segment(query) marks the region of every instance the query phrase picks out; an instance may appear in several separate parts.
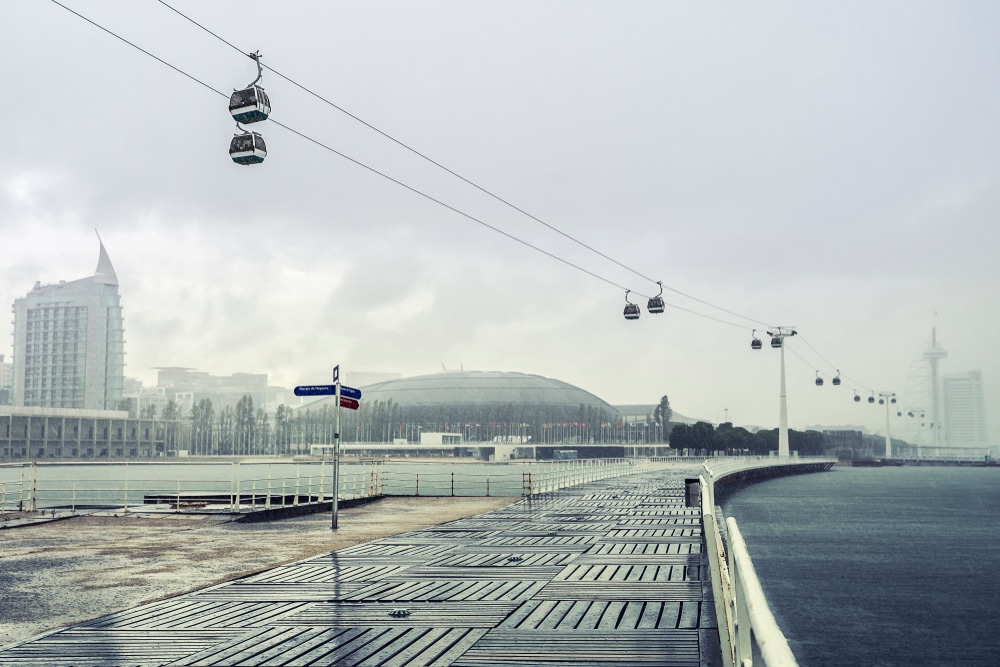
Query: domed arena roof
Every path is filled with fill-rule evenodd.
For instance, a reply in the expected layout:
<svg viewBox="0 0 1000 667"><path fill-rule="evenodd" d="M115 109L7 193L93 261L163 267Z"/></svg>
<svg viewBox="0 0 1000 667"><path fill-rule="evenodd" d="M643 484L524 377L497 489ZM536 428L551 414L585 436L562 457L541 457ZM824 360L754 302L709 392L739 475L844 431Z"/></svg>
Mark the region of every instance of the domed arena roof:
<svg viewBox="0 0 1000 667"><path fill-rule="evenodd" d="M617 410L600 398L582 389L561 381L537 375L509 372L461 371L402 378L361 387L364 401L392 401L402 407L429 407L442 405L457 406L481 406L501 404L527 404L540 407L578 408L581 404L587 407L602 408L612 414L617 414Z"/></svg>

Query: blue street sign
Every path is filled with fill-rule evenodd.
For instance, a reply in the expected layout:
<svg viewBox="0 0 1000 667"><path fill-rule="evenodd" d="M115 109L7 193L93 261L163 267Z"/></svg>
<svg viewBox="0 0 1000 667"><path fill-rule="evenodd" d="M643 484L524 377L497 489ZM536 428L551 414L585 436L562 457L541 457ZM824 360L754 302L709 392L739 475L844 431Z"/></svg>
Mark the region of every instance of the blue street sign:
<svg viewBox="0 0 1000 667"><path fill-rule="evenodd" d="M293 393L297 396L310 396L335 395L336 391L336 385L309 385L307 386L299 386L295 387ZM362 392L358 389L341 385L341 396L357 400L361 400Z"/></svg>
<svg viewBox="0 0 1000 667"><path fill-rule="evenodd" d="M347 385L341 385L340 392L341 390L341 396L351 398L357 400L361 400L362 392L358 389L346 386Z"/></svg>
<svg viewBox="0 0 1000 667"><path fill-rule="evenodd" d="M336 385L312 385L310 386L296 386L293 391L294 395L299 396L335 395Z"/></svg>

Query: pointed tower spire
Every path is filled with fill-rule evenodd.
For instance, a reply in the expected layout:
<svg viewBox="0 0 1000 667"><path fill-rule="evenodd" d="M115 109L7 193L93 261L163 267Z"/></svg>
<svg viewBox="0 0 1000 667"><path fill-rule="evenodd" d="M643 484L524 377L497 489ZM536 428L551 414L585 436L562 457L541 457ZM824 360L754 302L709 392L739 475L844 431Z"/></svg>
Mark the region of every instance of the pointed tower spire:
<svg viewBox="0 0 1000 667"><path fill-rule="evenodd" d="M97 230L95 229L99 240L100 248L99 262L94 276L95 282L103 284L114 285L118 285L118 279L112 264Z"/></svg>

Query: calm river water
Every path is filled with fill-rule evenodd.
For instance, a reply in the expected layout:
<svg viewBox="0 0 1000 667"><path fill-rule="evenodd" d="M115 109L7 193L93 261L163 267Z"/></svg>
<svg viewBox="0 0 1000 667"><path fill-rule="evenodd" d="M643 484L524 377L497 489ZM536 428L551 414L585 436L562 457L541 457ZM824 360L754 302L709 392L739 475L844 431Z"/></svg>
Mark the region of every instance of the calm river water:
<svg viewBox="0 0 1000 667"><path fill-rule="evenodd" d="M802 667L839 666L1000 665L1000 468L901 468L837 468L830 472L789 477L761 483L733 494L724 504L725 515L736 517L773 611Z"/></svg>

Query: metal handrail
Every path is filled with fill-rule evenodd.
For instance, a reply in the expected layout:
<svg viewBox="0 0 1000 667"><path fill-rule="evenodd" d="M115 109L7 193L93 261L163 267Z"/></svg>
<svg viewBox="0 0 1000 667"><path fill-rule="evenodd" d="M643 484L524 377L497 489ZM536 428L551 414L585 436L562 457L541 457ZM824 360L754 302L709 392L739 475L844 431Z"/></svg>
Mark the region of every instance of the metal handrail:
<svg viewBox="0 0 1000 667"><path fill-rule="evenodd" d="M737 658L747 657L738 664L748 664L746 659L751 659L751 631L764 663L769 667L797 667L797 662L769 607L745 543L734 518L726 519L729 549L729 568L733 578L735 629L736 638L735 645ZM747 619L749 627L743 628L742 619Z"/></svg>
<svg viewBox="0 0 1000 667"><path fill-rule="evenodd" d="M724 667L752 667L755 647L766 667L797 667L797 662L770 609L735 519L726 519L728 544L724 545L717 521L714 483L724 476L737 472L792 463L812 463L830 461L822 458L798 459L750 458L736 461L707 461L703 467L704 473L699 477L703 526L710 568Z"/></svg>

